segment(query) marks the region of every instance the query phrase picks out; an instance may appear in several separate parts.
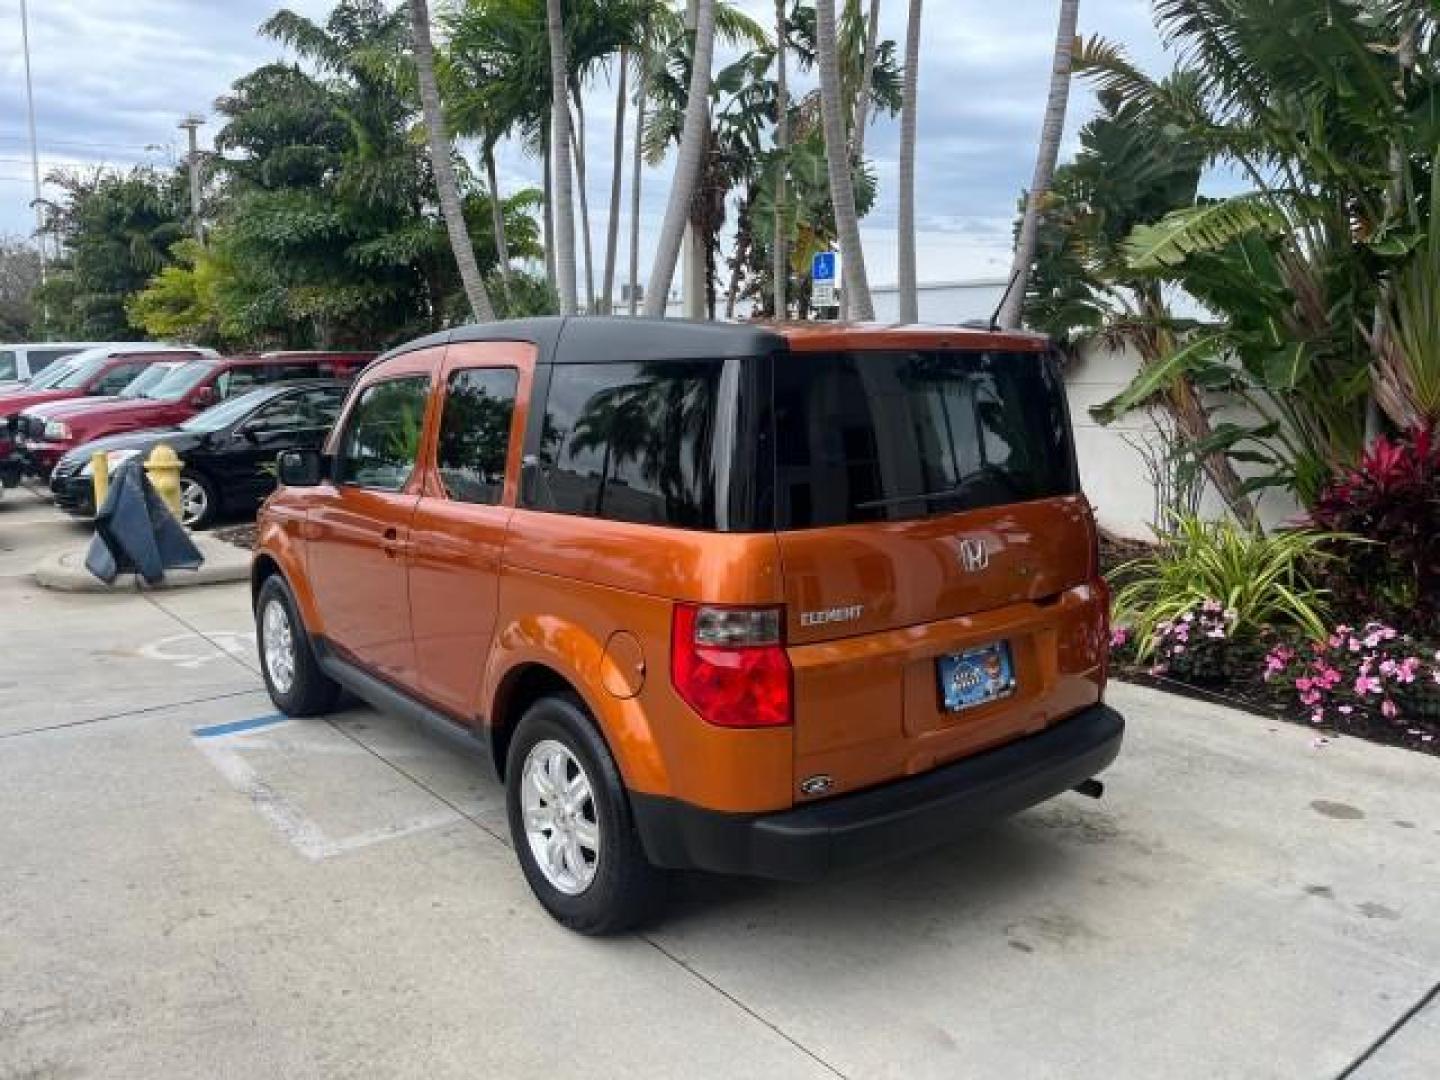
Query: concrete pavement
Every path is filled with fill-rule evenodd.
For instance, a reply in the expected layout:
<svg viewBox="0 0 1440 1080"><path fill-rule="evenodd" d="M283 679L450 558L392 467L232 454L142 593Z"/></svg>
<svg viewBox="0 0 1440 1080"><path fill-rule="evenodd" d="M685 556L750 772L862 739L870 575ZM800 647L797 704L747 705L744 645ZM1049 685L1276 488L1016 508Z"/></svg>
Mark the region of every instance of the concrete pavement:
<svg viewBox="0 0 1440 1080"><path fill-rule="evenodd" d="M1337 1077L1356 1064L1363 1080L1432 1076L1440 1056L1440 1011L1419 1006L1440 978L1440 761L1348 740L1313 748L1309 732L1134 687L1114 686L1111 700L1130 718L1130 738L1100 803L1069 795L941 851L837 882L795 886L690 875L679 880L669 920L643 935L593 942L557 928L531 899L508 846L501 796L465 745L357 706L325 721L280 721L259 686L244 585L147 595L69 596L38 590L26 575L63 529L10 492L0 512L0 1077L669 1076L700 1077Z"/></svg>

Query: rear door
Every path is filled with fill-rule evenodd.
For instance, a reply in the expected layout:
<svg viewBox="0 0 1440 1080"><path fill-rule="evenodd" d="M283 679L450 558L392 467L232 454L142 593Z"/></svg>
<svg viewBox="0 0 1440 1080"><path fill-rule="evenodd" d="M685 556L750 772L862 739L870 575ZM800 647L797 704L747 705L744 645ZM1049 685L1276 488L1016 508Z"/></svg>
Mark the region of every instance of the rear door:
<svg viewBox="0 0 1440 1080"><path fill-rule="evenodd" d="M411 609L421 694L453 716L474 723L486 658L496 626L501 556L515 502L524 427L524 406L516 403L528 401L535 349L529 342L476 342L448 346L443 372L442 397L431 469L412 521L413 552L409 572Z"/></svg>
<svg viewBox="0 0 1440 1080"><path fill-rule="evenodd" d="M1043 711L992 704L953 714L944 706L939 661L976 646L999 643L1009 655L1016 684L1013 702L1042 700L1054 689L1057 645L1047 628L1049 606L1088 579L1091 557L1088 509L1078 492L1066 407L1058 375L1045 354L922 351L792 354L776 363L776 518L796 685L796 781L824 772L843 790L911 772L1044 723Z"/></svg>

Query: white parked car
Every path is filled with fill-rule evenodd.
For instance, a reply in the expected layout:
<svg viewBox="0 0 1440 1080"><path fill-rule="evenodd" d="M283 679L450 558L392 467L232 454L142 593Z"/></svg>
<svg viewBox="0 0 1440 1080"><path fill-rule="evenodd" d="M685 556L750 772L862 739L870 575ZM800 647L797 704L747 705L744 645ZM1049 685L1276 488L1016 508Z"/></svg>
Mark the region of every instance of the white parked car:
<svg viewBox="0 0 1440 1080"><path fill-rule="evenodd" d="M29 381L55 361L74 354L84 349L107 343L87 342L48 342L44 343L26 343L0 344L0 389Z"/></svg>

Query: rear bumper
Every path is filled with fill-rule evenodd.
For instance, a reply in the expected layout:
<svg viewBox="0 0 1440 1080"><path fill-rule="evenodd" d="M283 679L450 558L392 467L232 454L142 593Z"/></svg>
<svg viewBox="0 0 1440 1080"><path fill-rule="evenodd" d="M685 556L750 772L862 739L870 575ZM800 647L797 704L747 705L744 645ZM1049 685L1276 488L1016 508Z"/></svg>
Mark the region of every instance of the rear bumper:
<svg viewBox="0 0 1440 1080"><path fill-rule="evenodd" d="M647 855L656 865L797 881L814 880L830 872L878 862L928 848L1063 793L1104 770L1118 756L1125 724L1119 712L1097 704L1037 734L905 780L772 814L746 815L709 810L669 798L631 793L637 827Z"/></svg>

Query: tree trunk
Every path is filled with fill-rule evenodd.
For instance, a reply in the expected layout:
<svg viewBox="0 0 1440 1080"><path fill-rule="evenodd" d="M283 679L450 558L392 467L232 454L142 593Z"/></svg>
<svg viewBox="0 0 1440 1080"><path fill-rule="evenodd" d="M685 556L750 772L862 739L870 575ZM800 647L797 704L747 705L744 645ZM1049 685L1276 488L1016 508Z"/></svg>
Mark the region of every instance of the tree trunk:
<svg viewBox="0 0 1440 1080"><path fill-rule="evenodd" d="M852 157L857 162L863 158L869 107L878 42L879 0L871 0L868 17L860 83L854 107L854 117L851 135Z"/></svg>
<svg viewBox="0 0 1440 1080"><path fill-rule="evenodd" d="M823 127L831 198L843 259L843 287L851 316L861 321L874 320L874 311L859 233L841 90L836 35L835 0L817 0L817 64L819 71Z"/></svg>
<svg viewBox="0 0 1440 1080"><path fill-rule="evenodd" d="M546 279L551 293L558 296L558 278L555 254L553 205L554 199L552 157L550 149L549 126L548 122L543 125L542 136L542 150L544 159L543 172L543 190L542 239L545 252Z"/></svg>
<svg viewBox="0 0 1440 1080"><path fill-rule="evenodd" d="M574 101L578 124L572 127L572 146L575 157L576 177L578 185L586 291L586 313L595 313L595 296L593 266L592 239L588 206L588 193L586 163L586 124L581 93L578 84L574 89Z"/></svg>
<svg viewBox="0 0 1440 1080"><path fill-rule="evenodd" d="M510 286L510 268L503 202L498 189L498 178L494 152L494 143L487 141L483 147L483 156L490 192L493 226L501 282L508 300Z"/></svg>
<svg viewBox="0 0 1440 1080"><path fill-rule="evenodd" d="M644 310L647 317L663 317L706 148L710 116L710 91L714 36L714 0L698 0L696 7L696 25L693 64L680 146L677 155L677 162L646 297Z"/></svg>
<svg viewBox="0 0 1440 1080"><path fill-rule="evenodd" d="M899 197L897 241L899 321L906 324L919 322L916 262L915 200L915 159L917 132L918 92L918 67L923 0L910 0L906 42L899 165Z"/></svg>
<svg viewBox="0 0 1440 1080"><path fill-rule="evenodd" d="M628 312L632 317L638 314L640 305L639 294L639 251L640 217L643 165L643 136L647 99L650 54L647 47L636 60L639 65L634 141L632 165L629 288Z"/></svg>
<svg viewBox="0 0 1440 1080"><path fill-rule="evenodd" d="M731 274L726 296L726 319L734 319L742 276L753 244L753 215L756 190L752 183L740 208L737 224L734 252L731 262Z"/></svg>
<svg viewBox="0 0 1440 1080"><path fill-rule="evenodd" d="M777 125L776 130L777 170L774 201L775 207L772 244L773 314L777 320L784 320L788 314L787 296L789 267L788 234L786 218L789 142L789 102L787 82L787 45L788 39L787 0L776 0Z"/></svg>
<svg viewBox="0 0 1440 1080"><path fill-rule="evenodd" d="M1007 293L999 315L999 324L1006 329L1019 328L1028 278L1035 255L1041 209L1053 176L1064 126L1073 61L1079 0L1060 0L1060 12L1049 92L1035 168L1017 243Z"/></svg>
<svg viewBox="0 0 1440 1080"><path fill-rule="evenodd" d="M623 180L624 125L627 102L627 80L629 61L628 50L622 50L617 61L617 83L616 110L612 148L612 173L604 268L598 313L608 315L613 312L613 298Z"/></svg>
<svg viewBox="0 0 1440 1080"><path fill-rule="evenodd" d="M416 67L431 160L440 207L466 296L474 318L479 321L494 321L495 315L480 274L466 224L451 155L452 149L445 130L435 73L433 48L430 36L428 5L425 0L409 0Z"/></svg>
<svg viewBox="0 0 1440 1080"><path fill-rule="evenodd" d="M567 52L562 15L562 0L546 0L552 95L551 146L553 156L554 232L560 315L569 316L577 314L576 263L572 177Z"/></svg>

